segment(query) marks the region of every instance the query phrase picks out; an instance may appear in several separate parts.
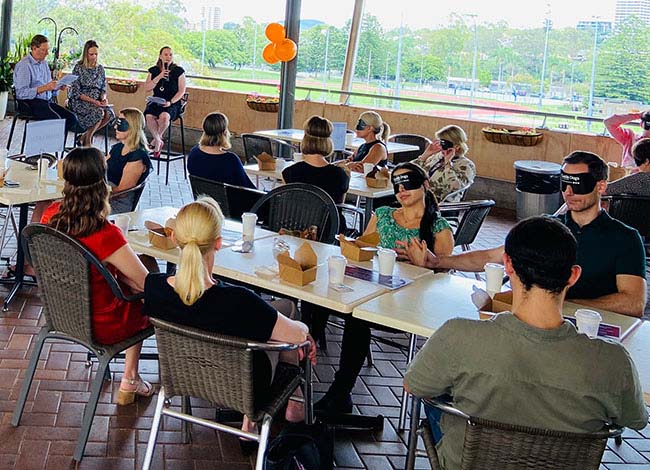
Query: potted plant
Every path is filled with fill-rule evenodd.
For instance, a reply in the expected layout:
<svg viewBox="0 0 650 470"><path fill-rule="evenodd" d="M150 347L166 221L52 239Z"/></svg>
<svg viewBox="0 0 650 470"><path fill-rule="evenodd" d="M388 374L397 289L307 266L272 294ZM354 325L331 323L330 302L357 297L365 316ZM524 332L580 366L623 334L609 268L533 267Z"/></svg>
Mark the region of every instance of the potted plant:
<svg viewBox="0 0 650 470"><path fill-rule="evenodd" d="M7 60L10 65L12 69L18 61L19 61L24 57L30 52L30 47L32 35L24 34L20 34L17 38L14 44L14 48L12 53L7 57Z"/></svg>
<svg viewBox="0 0 650 470"><path fill-rule="evenodd" d="M10 91L13 84L13 72L8 60L4 58L0 60L0 120L4 119L6 114L9 91Z"/></svg>

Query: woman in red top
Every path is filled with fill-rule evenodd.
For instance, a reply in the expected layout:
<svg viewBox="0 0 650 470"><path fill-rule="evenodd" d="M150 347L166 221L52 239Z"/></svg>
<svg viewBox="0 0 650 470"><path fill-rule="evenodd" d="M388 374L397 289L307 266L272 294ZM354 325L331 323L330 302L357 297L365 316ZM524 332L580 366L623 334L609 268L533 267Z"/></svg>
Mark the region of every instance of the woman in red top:
<svg viewBox="0 0 650 470"><path fill-rule="evenodd" d="M100 259L120 282L135 292L143 291L147 270L129 246L120 229L106 219L111 210L108 202L109 191L106 181L106 161L101 152L94 147L73 149L63 161L63 175L65 182L62 201L52 204L44 213L41 221L77 239ZM148 318L142 314L142 303L121 301L114 296L109 286L97 269L91 268L92 309L92 328L95 341L101 344L115 344L128 338L149 326ZM117 400L120 405L133 403L136 395L149 396L154 392L151 384L141 379L138 373L138 362L142 344L137 344L126 350L124 372Z"/></svg>

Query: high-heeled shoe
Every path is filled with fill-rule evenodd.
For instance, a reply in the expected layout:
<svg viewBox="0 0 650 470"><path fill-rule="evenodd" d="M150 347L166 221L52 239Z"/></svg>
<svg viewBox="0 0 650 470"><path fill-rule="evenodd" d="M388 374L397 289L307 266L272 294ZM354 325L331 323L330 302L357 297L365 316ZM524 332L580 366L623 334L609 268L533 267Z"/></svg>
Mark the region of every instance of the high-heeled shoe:
<svg viewBox="0 0 650 470"><path fill-rule="evenodd" d="M118 390L117 405L127 405L131 404L135 401L136 395L146 397L153 395L154 391L152 384L139 377L136 379L128 379L122 378L119 391ZM130 387L127 389L123 388L125 384Z"/></svg>

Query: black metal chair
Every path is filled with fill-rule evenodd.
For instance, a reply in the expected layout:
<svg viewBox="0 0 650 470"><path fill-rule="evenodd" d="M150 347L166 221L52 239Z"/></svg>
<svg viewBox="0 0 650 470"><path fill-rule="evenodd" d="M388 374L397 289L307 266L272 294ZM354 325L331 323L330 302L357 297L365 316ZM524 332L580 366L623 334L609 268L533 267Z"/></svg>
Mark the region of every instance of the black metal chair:
<svg viewBox="0 0 650 470"><path fill-rule="evenodd" d="M330 196L324 190L312 185L300 183L291 183L279 187L266 194L251 208L251 212L256 212L264 228L277 232L282 229L303 231L311 226L316 226L318 230L318 241L326 243L333 243L339 228L339 217L336 205Z"/></svg>
<svg viewBox="0 0 650 470"><path fill-rule="evenodd" d="M466 421L461 470L474 470L496 468L539 470L574 469L598 470L608 439L620 435L622 431L620 427L606 426L603 431L595 433L577 433L557 431L502 423L470 416L442 401L427 399L425 403ZM415 456L427 457L432 470L441 470L432 433L429 423L425 418L417 429L417 435L422 438L425 446L425 453L414 449L418 437L409 441L409 452L406 469L413 470ZM420 400L415 398L413 419L419 416Z"/></svg>
<svg viewBox="0 0 650 470"><path fill-rule="evenodd" d="M242 214L250 211L254 204L266 194L264 191L233 185L196 176L189 174L190 183L195 200L202 195L211 197L218 202L225 217L232 219L240 219Z"/></svg>
<svg viewBox="0 0 650 470"><path fill-rule="evenodd" d="M10 149L17 121L22 119L24 122L23 134L20 154L24 153L25 143L26 145L27 125L31 120L38 120L31 110L29 104L22 100L17 100L15 87L12 87L11 91L14 101L15 109L9 136L6 146L7 151Z"/></svg>
<svg viewBox="0 0 650 470"><path fill-rule="evenodd" d="M254 157L259 155L264 152L272 156L291 160L294 149L292 145L284 141L254 134L245 133L241 135L244 148L245 156L247 163L255 163L256 161Z"/></svg>
<svg viewBox="0 0 650 470"><path fill-rule="evenodd" d="M602 200L609 203L608 212L610 216L638 230L640 235L645 239L650 235L650 197L630 194L622 194L618 195L603 196Z"/></svg>
<svg viewBox="0 0 650 470"><path fill-rule="evenodd" d="M159 351L160 377L162 385L159 393L142 470L150 469L162 416L166 415L183 420L183 436L188 440L187 423L206 426L212 429L232 434L259 442L255 470L264 469L264 458L273 417L281 411L296 388L304 386L305 417L308 424L312 423L311 365L306 353L302 368L282 363L278 364L269 395L262 400L254 385L253 353L260 351L288 351L310 346L308 341L301 345L285 343L258 343L240 338L216 334L152 318ZM240 412L261 425L259 434L250 433L231 426L191 415L190 397L195 397ZM168 401L174 396L182 397L182 411L171 409Z"/></svg>
<svg viewBox="0 0 650 470"><path fill-rule="evenodd" d="M125 212L132 212L136 210L142 194L146 186L147 181L146 178L143 182L129 189L111 193L108 201L113 209L110 213L117 214ZM124 202L130 202L130 207L126 210L115 210L114 207L118 204Z"/></svg>
<svg viewBox="0 0 650 470"><path fill-rule="evenodd" d="M117 299L130 302L140 302L143 294L126 296L117 281L97 257L76 240L63 233L45 225L33 224L26 227L21 234L21 240L28 260L36 271L43 308L44 325L37 336L11 422L14 427L19 425L42 348L46 340L53 339L69 341L85 347L99 359L99 364L92 383L90 395L83 414L81 427L74 453L73 459L78 462L82 459L90 431L104 379L108 372L109 362L121 352L145 339L153 334L153 328L149 328L122 342L111 345L98 344L94 339L91 323L92 308L90 278L91 267L100 272Z"/></svg>
<svg viewBox="0 0 650 470"><path fill-rule="evenodd" d="M178 160L182 160L185 180L187 178L186 151L184 129L184 121L183 117L187 105L189 94L185 93L181 99L181 107L177 119L179 121L180 129L182 152L181 154L171 152L171 143L172 121L167 130L167 140L166 153L161 153L158 157L150 156L151 160L157 161L157 174L160 174L160 165L162 161L166 166L165 186L168 184L169 172L169 166L171 162Z"/></svg>
<svg viewBox="0 0 650 470"><path fill-rule="evenodd" d="M432 141L426 137L420 135L414 134L403 133L392 135L388 138L388 142L392 142L419 146L419 150L415 151L402 152L393 154L392 164L396 164L413 160L423 153L426 148Z"/></svg>
<svg viewBox="0 0 650 470"><path fill-rule="evenodd" d="M442 203L438 206L443 217L448 213L459 213L459 224L455 231L454 236L455 246L461 246L462 251L468 251L470 245L474 242L481 227L491 209L496 203L492 200L478 200L474 201L469 201L454 203Z"/></svg>

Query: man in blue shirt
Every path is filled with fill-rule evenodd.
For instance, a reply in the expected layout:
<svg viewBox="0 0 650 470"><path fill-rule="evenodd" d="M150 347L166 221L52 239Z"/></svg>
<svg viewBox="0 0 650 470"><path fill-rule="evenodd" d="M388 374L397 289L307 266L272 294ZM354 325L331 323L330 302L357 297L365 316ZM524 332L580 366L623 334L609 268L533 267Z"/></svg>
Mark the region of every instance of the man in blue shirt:
<svg viewBox="0 0 650 470"><path fill-rule="evenodd" d="M30 46L31 51L16 64L14 71L14 84L16 91L16 98L28 106L33 116L38 120L59 119L66 119L66 131L80 129L76 116L71 112L50 100L65 86L59 86L56 80L51 80L51 73L46 58L49 51L49 43L47 37L39 34L33 37Z"/></svg>

